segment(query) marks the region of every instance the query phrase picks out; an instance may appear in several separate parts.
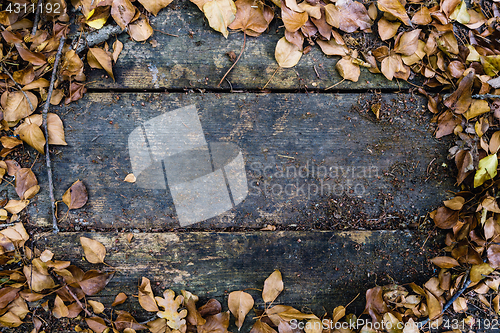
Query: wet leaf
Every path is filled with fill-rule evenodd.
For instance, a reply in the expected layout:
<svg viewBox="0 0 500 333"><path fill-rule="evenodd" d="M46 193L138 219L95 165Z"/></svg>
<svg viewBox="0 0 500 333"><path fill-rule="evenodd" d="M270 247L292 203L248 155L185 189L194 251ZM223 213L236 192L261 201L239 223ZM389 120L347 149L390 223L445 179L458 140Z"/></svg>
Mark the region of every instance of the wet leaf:
<svg viewBox="0 0 500 333"><path fill-rule="evenodd" d="M253 297L249 294L242 291L234 291L229 294L228 301L228 305L229 309L234 316L236 320L236 325L240 331L246 316L253 307L254 303Z"/></svg>
<svg viewBox="0 0 500 333"><path fill-rule="evenodd" d="M80 242L82 247L84 251L86 260L92 263L96 264L100 263L104 263L104 259L106 254L106 250L104 246L99 242L95 240L85 237L80 237Z"/></svg>
<svg viewBox="0 0 500 333"><path fill-rule="evenodd" d="M69 209L77 209L82 207L87 203L88 197L87 191L85 185L79 180L75 181L71 186L64 194L62 200L67 205Z"/></svg>
<svg viewBox="0 0 500 333"><path fill-rule="evenodd" d="M265 303L269 303L274 301L278 296L284 288L284 287L280 270L276 270L265 280L262 295L262 297Z"/></svg>

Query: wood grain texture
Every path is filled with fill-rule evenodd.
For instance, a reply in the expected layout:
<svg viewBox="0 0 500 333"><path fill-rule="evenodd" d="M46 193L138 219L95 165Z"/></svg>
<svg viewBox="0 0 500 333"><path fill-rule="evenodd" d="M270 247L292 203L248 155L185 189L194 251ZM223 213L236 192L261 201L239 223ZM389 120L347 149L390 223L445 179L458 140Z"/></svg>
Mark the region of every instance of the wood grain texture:
<svg viewBox="0 0 500 333"><path fill-rule="evenodd" d="M172 188L169 177L169 192L165 188L165 178L160 166L158 173L159 188L141 188L138 184L123 182L124 177L132 171L129 135L152 119L181 107L195 105L205 140L209 143L233 144L242 152L249 193L242 203L222 214L189 226L198 229L231 227L260 228L267 224L296 226L307 229L364 228L377 229L407 227L446 198L446 191L452 189L452 178L443 177L446 145L432 137L424 108L425 100L403 94L368 95L354 94L166 94L89 94L77 103L56 111L63 116L68 146L56 148L53 158L57 199L75 180L80 179L87 185L90 200L82 209L71 211L66 217L66 207L61 203L59 213L62 229L83 228L162 230L179 227L179 220L173 200ZM32 214L34 222L43 225L46 217L43 212L44 196L36 202L40 210ZM369 107L375 103L381 103L381 119L377 121ZM229 180L233 172L225 172Z"/></svg>
<svg viewBox="0 0 500 333"><path fill-rule="evenodd" d="M156 30L150 39L157 42L156 48L149 43L138 43L131 40L126 33L118 38L124 43L124 48L113 70L116 82L106 76L105 70L89 70L89 88L142 89L216 89L219 82L232 63L226 53L230 52L239 53L243 44L243 34L239 32L231 33L227 39L210 28L203 14L194 4L186 0L176 0L154 17L150 17L152 27ZM284 28L281 21L274 20L270 27L270 31L256 38L248 36L245 50L240 60L227 78L230 84L226 80L220 88L227 90L262 89L278 67L274 57L276 42L284 35ZM324 55L316 44L309 53L303 56L298 65L291 69L280 69L269 84L268 89L290 89L299 90L324 89L343 80L335 69L335 64L340 57ZM358 82L345 81L334 88L340 90L385 89L411 88L406 82L389 81L381 74L372 74L363 68ZM352 34L352 40L361 42L370 36L367 33Z"/></svg>
<svg viewBox="0 0 500 333"><path fill-rule="evenodd" d="M277 268L282 272L285 289L275 303L291 305L303 310L308 309L320 315L326 311L331 312L335 306L348 304L359 292L361 296L349 307L349 311L359 314L363 311L365 291L377 285L393 283L425 282L432 269L428 261L434 254L430 249L435 245L432 239L424 244L427 234L398 231L296 232L274 232L217 233L209 232L163 233L135 233L132 242L128 243L125 233L62 233L55 235L48 233L38 235L36 246L40 249L48 248L56 254L56 259L71 259L73 264L86 268L110 269L103 265L94 265L75 259L84 256L78 237L84 236L97 240L103 244L108 251L104 262L118 270L108 286L96 297L108 307L119 292L125 292L130 299L117 309L132 311L139 309L139 303L130 295L135 295L142 276L149 278L156 296L170 288L178 292L183 289L198 295L202 302L214 297L226 306L228 292L250 288L262 288L264 280ZM256 298L256 308L262 308L263 302L258 291L247 289ZM142 319L152 316L139 311Z"/></svg>

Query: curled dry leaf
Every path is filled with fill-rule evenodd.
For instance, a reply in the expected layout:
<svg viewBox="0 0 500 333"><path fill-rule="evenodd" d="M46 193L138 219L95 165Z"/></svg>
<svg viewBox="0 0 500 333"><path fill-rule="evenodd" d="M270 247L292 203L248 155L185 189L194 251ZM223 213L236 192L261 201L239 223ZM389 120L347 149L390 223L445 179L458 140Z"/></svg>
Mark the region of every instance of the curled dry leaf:
<svg viewBox="0 0 500 333"><path fill-rule="evenodd" d="M267 29L269 24L274 16L274 13L270 7L264 4L250 0L238 0L234 3L237 9L235 19L229 26L230 29L243 31L250 36L256 37L263 33Z"/></svg>
<svg viewBox="0 0 500 333"><path fill-rule="evenodd" d="M234 291L229 294L228 301L228 305L229 309L236 319L236 325L240 331L246 316L253 307L254 303L253 297L249 294L242 291Z"/></svg>
<svg viewBox="0 0 500 333"><path fill-rule="evenodd" d="M82 236L80 238L80 242L85 254L86 259L91 263L97 264L100 263L104 263L104 259L106 255L106 249L103 244L95 240Z"/></svg>
<svg viewBox="0 0 500 333"><path fill-rule="evenodd" d="M158 307L150 284L150 280L144 277L142 277L142 281L140 286L139 287L139 291L138 298L139 302L143 309L150 312L156 312L160 311Z"/></svg>
<svg viewBox="0 0 500 333"><path fill-rule="evenodd" d="M401 3L399 0L378 0L377 3L379 10L386 12L401 20L405 25L411 26L411 23L408 15L405 8Z"/></svg>
<svg viewBox="0 0 500 333"><path fill-rule="evenodd" d="M287 41L285 37L282 37L278 42L276 46L275 53L275 57L280 67L285 68L289 68L295 66L299 61L302 55L302 49L295 45Z"/></svg>
<svg viewBox="0 0 500 333"><path fill-rule="evenodd" d="M111 15L115 21L122 29L126 29L127 25L131 22L135 15L136 7L128 0L112 0Z"/></svg>
<svg viewBox="0 0 500 333"><path fill-rule="evenodd" d="M103 319L99 317L93 317L89 318L85 318L85 320L87 324L90 328L93 331L97 333L101 333L108 329L107 325L105 323L104 319Z"/></svg>
<svg viewBox="0 0 500 333"><path fill-rule="evenodd" d="M120 54L123 49L123 43L117 39L113 44L113 51L112 56L114 63L116 63Z"/></svg>
<svg viewBox="0 0 500 333"><path fill-rule="evenodd" d="M105 50L98 48L89 48L87 55L87 61L91 68L104 69L112 78L114 81L114 77L112 69L112 63L111 56Z"/></svg>
<svg viewBox="0 0 500 333"><path fill-rule="evenodd" d="M282 6L281 11L282 19L286 29L291 32L295 32L305 25L309 18L308 14L305 12L297 12L288 8L287 6Z"/></svg>
<svg viewBox="0 0 500 333"><path fill-rule="evenodd" d="M88 197L87 191L85 185L79 180L75 181L71 186L64 194L62 200L67 205L69 209L77 209L82 207L87 203Z"/></svg>
<svg viewBox="0 0 500 333"><path fill-rule="evenodd" d="M284 285L282 279L281 272L278 270L276 270L265 280L262 295L264 302L267 303L273 302L278 296L284 288Z"/></svg>
<svg viewBox="0 0 500 333"><path fill-rule="evenodd" d="M97 301L92 300L88 300L88 303L92 308L94 312L94 313L99 314L103 312L105 308L103 304Z"/></svg>

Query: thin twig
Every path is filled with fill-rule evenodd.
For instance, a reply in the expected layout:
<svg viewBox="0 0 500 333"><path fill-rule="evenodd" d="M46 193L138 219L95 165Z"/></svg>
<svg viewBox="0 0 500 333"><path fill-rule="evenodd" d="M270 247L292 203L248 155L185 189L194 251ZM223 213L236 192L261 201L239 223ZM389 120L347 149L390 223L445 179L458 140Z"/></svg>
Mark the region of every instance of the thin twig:
<svg viewBox="0 0 500 333"><path fill-rule="evenodd" d="M490 94L476 94L471 96L473 97L471 98L480 99L495 99L500 98L500 95Z"/></svg>
<svg viewBox="0 0 500 333"><path fill-rule="evenodd" d="M456 292L445 304L440 314L434 318L433 317L432 320L436 319L443 315L449 307L453 304L456 299L458 299L469 286L472 283L468 275L461 289ZM421 328L428 323L431 319L431 318L428 318L424 320L417 323L418 327Z"/></svg>
<svg viewBox="0 0 500 333"><path fill-rule="evenodd" d="M57 74L57 70L61 57L64 44L66 38L63 36L60 41L54 64L46 102L43 109L43 126L47 143L46 141L45 149L46 161L48 177L49 189L49 194L51 202L51 208L53 223L53 229L54 233L58 233L59 229L57 225L57 220L55 212L55 204L54 189L52 177L52 170L50 157L49 144L49 137L47 123L47 117L54 86L56 80Z"/></svg>
<svg viewBox="0 0 500 333"><path fill-rule="evenodd" d="M76 302L87 315L87 316L92 317L93 317L93 315L81 302L78 298L71 290L68 286L69 285L65 284L65 288L68 292L75 300Z"/></svg>
<svg viewBox="0 0 500 333"><path fill-rule="evenodd" d="M33 106L28 96L24 90L22 90L22 87L15 81L13 77L4 66L2 62L1 65L3 72L7 74L12 81L13 81L15 85L24 95L30 107L30 109L32 113L35 111Z"/></svg>
<svg viewBox="0 0 500 333"><path fill-rule="evenodd" d="M346 79L342 79L342 80L331 86L325 89L326 90L327 90L331 89L340 84L344 82L345 80Z"/></svg>
<svg viewBox="0 0 500 333"><path fill-rule="evenodd" d="M262 89L262 90L266 89L266 88L273 78L278 71L281 67L279 66L274 72L270 78L266 83Z"/></svg>
<svg viewBox="0 0 500 333"><path fill-rule="evenodd" d="M245 48L246 42L246 34L247 33L243 32L244 36L243 45L241 50L240 53L237 58L233 64L224 75L222 79L220 81L217 87L221 87L220 86L224 80L231 71L235 66L239 60L242 55Z"/></svg>
<svg viewBox="0 0 500 333"><path fill-rule="evenodd" d="M37 31L37 28L39 21L42 8L43 4L43 0L38 0L35 14L35 18L33 24L33 26L31 34L34 37Z"/></svg>

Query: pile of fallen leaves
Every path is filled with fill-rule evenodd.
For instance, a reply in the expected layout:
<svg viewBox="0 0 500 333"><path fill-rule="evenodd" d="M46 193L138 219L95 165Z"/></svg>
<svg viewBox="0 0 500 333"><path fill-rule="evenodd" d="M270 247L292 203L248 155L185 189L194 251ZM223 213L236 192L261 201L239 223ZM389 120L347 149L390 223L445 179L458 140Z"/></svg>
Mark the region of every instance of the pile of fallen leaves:
<svg viewBox="0 0 500 333"><path fill-rule="evenodd" d="M454 160L461 191L431 214L436 226L448 230L444 252L449 254L432 259L441 271L422 286L410 285L411 290L393 285L367 290L365 312L376 322L395 328L402 322L405 328L385 331L410 333L419 331L415 324L425 318L437 327L443 320L441 315L451 306L455 312L466 312L468 300L460 295L467 289L473 291L485 306L500 315L500 296L486 297L491 289L497 294L500 283L500 220L498 163L500 110L500 2L487 0L466 2L462 0L422 1L379 0L367 3L349 0L262 1L258 0L192 0L205 15L210 26L227 37L230 29L243 31L244 37L257 37L268 30L269 24L277 17L283 21L285 33L276 45L275 56L280 69L293 67L316 43L327 56L341 56L335 67L344 80L357 81L363 67L373 73L380 73L390 80L412 81L428 99L428 107L436 124L436 138L454 134L456 144L450 150L449 158ZM36 177L30 168L20 166L11 156L24 142L43 154L46 145L65 145L63 123L57 115L36 113L41 105L67 103L80 99L86 91L84 69L86 63L93 68L104 69L113 79L113 67L124 45L115 39L110 50L107 39L125 30L135 42L147 40L153 32L148 19L170 4L171 0L105 0L101 1L73 0L69 5L63 0L49 0L33 4L25 0L17 0L0 7L0 86L1 124L0 179L9 182L13 179L18 199L1 199L0 220L13 223L39 189ZM47 328L34 309L42 308L57 318L83 318L88 328L76 327L78 331L110 332L148 329L152 332L227 332L230 316L215 299L198 308L198 298L185 290L177 298L172 290L166 290L162 297L154 296L149 280L144 277L138 291L138 302L144 310L156 313L156 318L140 324L130 313L113 309L128 298L121 292L109 309L99 302L85 299L102 290L113 276L113 269L84 271L68 262L53 260L53 253L26 246L29 237L21 223L16 223L0 232L0 264L11 269L1 270L0 309L0 325L12 327L20 326L28 317L37 333ZM262 294L266 310L257 312L252 333L292 332L291 320L308 321L305 332L322 332L315 324L327 318L333 322L355 322L357 318L342 306L320 318L283 305L270 306L283 289L281 275L277 270L266 280ZM228 307L239 329L254 304L253 296L243 291L236 291L229 294ZM88 199L82 182L77 180L62 198L69 209L81 208ZM104 263L106 249L95 240L80 238L86 259L95 265ZM360 32L370 37L372 47L353 42ZM50 75L59 56L60 63L54 80ZM371 327L362 327L361 332L377 332ZM466 317L467 324L473 325L473 317Z"/></svg>

